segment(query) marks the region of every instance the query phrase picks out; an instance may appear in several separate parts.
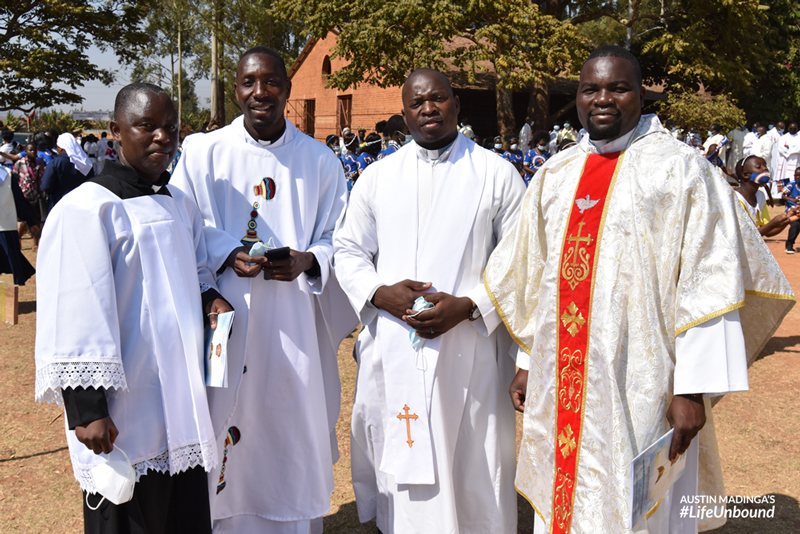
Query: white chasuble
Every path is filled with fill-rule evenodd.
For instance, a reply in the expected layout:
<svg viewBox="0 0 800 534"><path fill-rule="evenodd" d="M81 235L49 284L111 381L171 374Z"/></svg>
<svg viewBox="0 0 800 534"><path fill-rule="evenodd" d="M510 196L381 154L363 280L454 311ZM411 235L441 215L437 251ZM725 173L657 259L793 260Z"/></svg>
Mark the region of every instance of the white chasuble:
<svg viewBox="0 0 800 534"><path fill-rule="evenodd" d="M344 221L335 238L337 276L364 326L356 345L359 367L351 437L353 480L361 521L376 517L382 532L513 532L516 522L513 486L514 415L506 392L513 374L513 361L508 355L510 341L481 283L483 268L496 243L513 224L525 186L511 165L460 135L451 146L440 151L428 151L412 143L369 167L354 186ZM406 279L433 283L433 290L472 298L484 316L473 323L466 321L415 351L409 340L410 327L369 303L376 288Z"/></svg>
<svg viewBox="0 0 800 534"><path fill-rule="evenodd" d="M324 145L301 133L287 120L285 134L272 144L262 144L249 135L240 116L230 126L192 139L177 166L171 182L188 193L198 203L204 222L211 267L218 273L220 290L237 311L228 348L228 388L208 388L209 403L223 465L208 476L212 519L217 520L248 514L282 522L310 520L328 512L333 485L332 463L339 457L334 428L341 402L336 353L339 344L358 322L332 274L332 234L346 204L346 189L342 169L334 154ZM320 277L311 279L305 273L292 282L238 277L231 267L218 272L233 249L257 242L314 253L320 267Z"/></svg>
<svg viewBox="0 0 800 534"><path fill-rule="evenodd" d="M643 115L627 149L619 153L607 194L579 195L580 184L596 177L583 175L594 155L589 155L589 140L550 159L530 183L515 231L498 245L486 269L485 283L514 339L530 357L523 435L515 483L551 532L594 533L599 532L630 533L630 462L670 428L665 416L676 382L676 337L723 315L732 322L731 331L738 331L737 317L728 313L738 310L748 363L753 361L794 303L792 291L769 250L727 184L698 153L673 139L654 115ZM707 423L699 435L698 493L724 496L710 401L706 399ZM723 381L712 375L690 386L708 388L694 393L721 393L719 384L729 382L727 392L744 388L739 362L732 361L712 371L726 375ZM602 217L589 238L590 223L576 214L602 208ZM585 271L590 284L567 302L564 297ZM572 340L585 336L585 353L576 356ZM686 351L679 358L703 358L702 351ZM702 368L702 362L681 361L681 367ZM735 350L726 355L729 360L745 356ZM564 418L565 406L578 418ZM701 530L718 525L699 524ZM729 326L721 325L723 339ZM569 360L561 351L570 348Z"/></svg>
<svg viewBox="0 0 800 534"><path fill-rule="evenodd" d="M139 477L149 469L175 474L198 465L210 470L217 464L217 452L207 405L203 374L203 331L201 286L216 287L208 267L200 214L180 191L169 186L172 195L149 195L122 200L101 185L89 182L63 198L49 215L37 261L37 295L36 400L61 403L62 388L91 387L107 389L109 414L120 432L115 444L126 452ZM73 430L66 432L75 475L84 491L95 492L90 468L106 461L78 441Z"/></svg>

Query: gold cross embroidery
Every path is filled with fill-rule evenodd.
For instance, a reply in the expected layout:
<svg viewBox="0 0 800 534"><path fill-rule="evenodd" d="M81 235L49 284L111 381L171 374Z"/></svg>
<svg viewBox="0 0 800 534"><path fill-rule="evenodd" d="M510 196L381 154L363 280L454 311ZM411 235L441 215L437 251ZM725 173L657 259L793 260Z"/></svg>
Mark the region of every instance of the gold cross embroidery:
<svg viewBox="0 0 800 534"><path fill-rule="evenodd" d="M567 329L570 334L574 337L585 323L586 322L578 308L573 301L565 310L562 315L561 318L563 324Z"/></svg>
<svg viewBox="0 0 800 534"><path fill-rule="evenodd" d="M558 441L561 447L561 452L564 458L566 459L576 447L576 444L571 427L572 426L568 425L561 433L558 438Z"/></svg>
<svg viewBox="0 0 800 534"><path fill-rule="evenodd" d="M591 243L592 239L591 233L587 236L581 236L582 229L586 222L579 222L577 235L568 238L567 241L575 243L575 248L576 252L572 258L572 265L575 266L579 264L579 260L577 252L580 248L585 248L579 245L584 242L588 245Z"/></svg>
<svg viewBox="0 0 800 534"><path fill-rule="evenodd" d="M410 431L410 419L417 420L419 415L415 414L409 415L409 407L406 405L404 405L405 416L401 413L396 417L401 420L406 419L407 431L408 435L408 439L407 444L408 442L410 449L413 444L413 440L411 440Z"/></svg>

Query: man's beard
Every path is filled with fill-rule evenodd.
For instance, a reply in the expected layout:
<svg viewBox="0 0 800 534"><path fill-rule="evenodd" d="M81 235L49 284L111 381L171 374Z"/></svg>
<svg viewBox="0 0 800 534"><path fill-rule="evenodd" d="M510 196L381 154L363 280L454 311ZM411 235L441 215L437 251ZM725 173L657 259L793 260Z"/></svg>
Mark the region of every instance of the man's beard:
<svg viewBox="0 0 800 534"><path fill-rule="evenodd" d="M622 118L618 115L613 122L609 124L601 126L593 124L590 116L587 121L586 128L591 140L611 140L621 136Z"/></svg>

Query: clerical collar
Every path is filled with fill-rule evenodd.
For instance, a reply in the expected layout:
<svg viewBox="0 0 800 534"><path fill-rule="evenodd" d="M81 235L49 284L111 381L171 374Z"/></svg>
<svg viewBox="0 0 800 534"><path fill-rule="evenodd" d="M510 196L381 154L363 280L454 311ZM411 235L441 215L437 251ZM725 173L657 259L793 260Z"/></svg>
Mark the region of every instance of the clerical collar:
<svg viewBox="0 0 800 534"><path fill-rule="evenodd" d="M598 154L604 154L618 152L627 148L637 128L635 127L626 134L620 137L610 140L593 140L589 138L588 148L590 152Z"/></svg>
<svg viewBox="0 0 800 534"><path fill-rule="evenodd" d="M456 138L449 144L444 147L437 149L427 149L421 146L417 145L418 153L420 157L427 160L436 162L440 161L445 161L449 155L458 137L457 135Z"/></svg>
<svg viewBox="0 0 800 534"><path fill-rule="evenodd" d="M282 139L285 137L287 129L286 124L286 119L284 119L283 128L279 135L275 139L269 140L263 140L259 139L248 130L246 126L243 125L245 130L250 138L251 139L261 146L268 147L279 144L281 144Z"/></svg>
<svg viewBox="0 0 800 534"><path fill-rule="evenodd" d="M152 184L141 178L136 170L122 164L116 160L106 160L101 175L89 180L105 187L118 196L123 199L156 194L171 196L168 188L164 187L169 181L171 176L169 172L165 171L161 174L156 184Z"/></svg>

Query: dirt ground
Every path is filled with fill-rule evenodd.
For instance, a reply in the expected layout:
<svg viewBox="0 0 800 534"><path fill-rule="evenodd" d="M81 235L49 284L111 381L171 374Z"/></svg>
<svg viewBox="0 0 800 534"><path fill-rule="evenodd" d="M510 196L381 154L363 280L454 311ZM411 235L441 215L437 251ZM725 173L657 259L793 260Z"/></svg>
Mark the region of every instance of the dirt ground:
<svg viewBox="0 0 800 534"><path fill-rule="evenodd" d="M718 534L779 534L800 532L800 480L800 448L797 444L800 430L800 308L794 307L756 363L750 369L750 391L726 397L713 409L728 495L752 496L773 495L775 500L774 519L732 519L723 527L714 531ZM0 468L0 533L18 532L29 533L76 533L82 531L81 493L74 479L65 442L63 413L60 408L34 403L34 344L36 311L34 278L20 292L20 324L15 326L0 323L0 384L4 385L0 399ZM339 352L342 393L341 417L337 429L342 457L334 469L336 486L332 498L332 508L324 523L326 534L375 533L374 523L359 524L350 477L349 424L357 368L351 356L353 336L345 340ZM800 289L800 254L786 255L783 251L785 233L767 242L796 292ZM529 504L519 497L519 533L531 533L533 514ZM32 263L35 259L31 239L23 239L23 250ZM0 281L10 283L11 275L0 275ZM518 437L522 423L518 417ZM759 508L751 504L742 508Z"/></svg>

